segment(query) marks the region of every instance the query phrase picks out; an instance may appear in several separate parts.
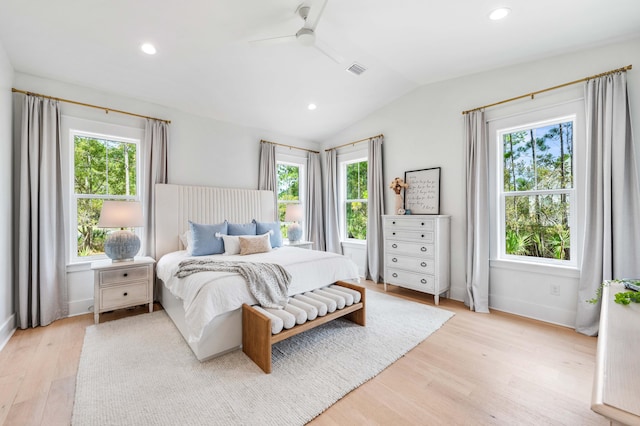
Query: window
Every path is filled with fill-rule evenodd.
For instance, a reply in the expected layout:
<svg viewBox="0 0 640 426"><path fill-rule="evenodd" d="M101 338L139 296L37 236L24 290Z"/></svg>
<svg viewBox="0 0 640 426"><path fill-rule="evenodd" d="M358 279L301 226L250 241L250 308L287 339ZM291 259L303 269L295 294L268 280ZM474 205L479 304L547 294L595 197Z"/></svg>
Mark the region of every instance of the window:
<svg viewBox="0 0 640 426"><path fill-rule="evenodd" d="M104 241L108 230L97 227L103 200L139 200L138 172L139 168L139 140L70 130L70 141L73 152L71 207L71 228L77 231L71 237L71 261L90 260L104 255Z"/></svg>
<svg viewBox="0 0 640 426"><path fill-rule="evenodd" d="M284 238L287 238L287 228L290 223L285 221L286 206L290 204L298 204L302 203L302 192L301 188L303 172L303 165L298 163L288 162L277 162L278 196L278 217L281 224L281 231Z"/></svg>
<svg viewBox="0 0 640 426"><path fill-rule="evenodd" d="M574 145L575 116L568 116L497 131L497 143L499 147L501 162L497 183L499 230L498 240L499 256L507 259L522 258L539 262L575 263L575 227Z"/></svg>
<svg viewBox="0 0 640 426"><path fill-rule="evenodd" d="M367 183L367 168L368 164L366 159L361 158L353 160L342 162L343 190L344 195L343 200L342 218L344 234L344 238L349 239L362 240L366 240L367 230L367 202L368 198Z"/></svg>

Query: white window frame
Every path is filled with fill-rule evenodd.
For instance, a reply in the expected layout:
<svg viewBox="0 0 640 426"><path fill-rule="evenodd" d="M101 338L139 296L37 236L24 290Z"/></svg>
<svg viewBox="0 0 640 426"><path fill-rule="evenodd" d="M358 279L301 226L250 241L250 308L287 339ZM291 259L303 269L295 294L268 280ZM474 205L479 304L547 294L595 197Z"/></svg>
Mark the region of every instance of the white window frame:
<svg viewBox="0 0 640 426"><path fill-rule="evenodd" d="M306 157L301 157L293 155L284 154L276 152L276 166L280 164L298 167L299 173L299 180L298 184L299 190L299 199L298 203L305 207L306 191L306 171L307 161ZM277 200L277 204L296 204L296 202L284 200L283 201ZM302 239L305 240L304 225L304 218L300 223L302 226L303 232ZM287 225L291 223L283 221L282 224ZM275 213L279 214L279 210ZM277 196L277 189L276 191L276 198ZM279 220L278 216L277 220Z"/></svg>
<svg viewBox="0 0 640 426"><path fill-rule="evenodd" d="M77 200L81 198L98 198L116 200L127 200L140 201L144 198L142 193L144 174L142 167L142 141L144 134L143 129L98 122L70 117L62 117L66 124L63 129L67 135L67 144L66 149L68 153L67 159L68 179L67 186L69 212L68 217L68 263L73 264L87 263L108 258L105 254L89 256L78 256L77 251ZM136 145L136 196L101 195L97 194L93 196L79 195L75 193L75 136L85 136L127 143L132 143ZM143 228L137 228L133 231L143 240Z"/></svg>
<svg viewBox="0 0 640 426"><path fill-rule="evenodd" d="M340 207L339 215L340 237L342 242L349 242L362 244L366 243L366 239L362 240L348 237L346 219L346 205L347 201L358 201L368 203L368 199L361 199L347 200L346 195L346 178L347 174L346 171L348 165L361 162L368 162L368 156L366 150L359 150L345 154L338 155L339 172L338 174L339 186L339 203Z"/></svg>
<svg viewBox="0 0 640 426"><path fill-rule="evenodd" d="M576 270L580 264L582 221L578 214L584 207L584 199L581 195L585 170L581 165L584 161L584 139L582 127L584 127L584 104L582 100L569 102L490 121L488 127L488 140L490 147L490 166L491 229L491 266L526 265L543 267L555 270L563 269ZM518 191L517 195L525 196L530 195L566 194L569 196L570 260L562 260L507 254L505 244L505 212L504 205L507 194L504 190L504 171L502 135L508 133L523 129L540 127L545 125L569 121L573 121L573 162L572 166L573 188L567 189L527 191Z"/></svg>

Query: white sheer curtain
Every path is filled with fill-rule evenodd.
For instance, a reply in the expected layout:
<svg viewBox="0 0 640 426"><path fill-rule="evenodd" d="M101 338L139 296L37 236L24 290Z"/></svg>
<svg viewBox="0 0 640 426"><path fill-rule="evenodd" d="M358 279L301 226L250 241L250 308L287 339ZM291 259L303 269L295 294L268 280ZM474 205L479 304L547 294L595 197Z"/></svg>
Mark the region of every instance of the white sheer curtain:
<svg viewBox="0 0 640 426"><path fill-rule="evenodd" d="M600 306L585 302L595 296L597 289L605 279L640 278L640 198L627 91L626 73L620 72L589 80L585 87L586 119L587 125L586 138L587 150L585 231L575 330L588 335L597 335Z"/></svg>
<svg viewBox="0 0 640 426"><path fill-rule="evenodd" d="M483 111L473 111L465 114L466 164L466 280L467 294L464 301L472 311L489 313L489 214L489 162L488 147L486 139L486 126Z"/></svg>
<svg viewBox="0 0 640 426"><path fill-rule="evenodd" d="M325 244L323 212L322 191L322 176L320 160L320 156L318 153L308 152L307 175L306 184L307 182L305 205L305 233L307 240L312 241L314 250L325 250Z"/></svg>
<svg viewBox="0 0 640 426"><path fill-rule="evenodd" d="M146 254L155 258L155 185L159 183L167 183L167 162L168 128L168 123L159 120L147 119L145 126L144 142L142 148L142 156L144 176L144 183L145 187L143 193L144 198L143 202L145 219L145 238L144 249Z"/></svg>
<svg viewBox="0 0 640 426"><path fill-rule="evenodd" d="M325 237L326 251L342 254L342 250L340 240L340 235L338 214L339 210L338 195L338 173L337 154L335 149L325 152L325 168L326 172L325 187Z"/></svg>
<svg viewBox="0 0 640 426"><path fill-rule="evenodd" d="M377 282L383 281L384 262L383 259L383 245L382 216L384 212L384 201L383 188L385 187L383 175L383 153L382 146L384 138L382 135L369 139L368 146L368 167L367 171L368 201L367 205L368 209L367 226L365 278Z"/></svg>
<svg viewBox="0 0 640 426"><path fill-rule="evenodd" d="M65 228L61 162L61 145L60 112L58 102L27 95L24 99L21 111L21 132L16 144L16 176L17 200L14 211L15 217L14 244L16 248L16 260L15 269L17 326L23 329L30 327L43 326L68 315L66 268Z"/></svg>
<svg viewBox="0 0 640 426"><path fill-rule="evenodd" d="M269 190L274 192L274 212L277 214L274 220L278 220L277 216L278 214L277 194L278 190L277 172L276 165L276 145L263 141L261 141L259 164L259 174L258 189L263 190Z"/></svg>

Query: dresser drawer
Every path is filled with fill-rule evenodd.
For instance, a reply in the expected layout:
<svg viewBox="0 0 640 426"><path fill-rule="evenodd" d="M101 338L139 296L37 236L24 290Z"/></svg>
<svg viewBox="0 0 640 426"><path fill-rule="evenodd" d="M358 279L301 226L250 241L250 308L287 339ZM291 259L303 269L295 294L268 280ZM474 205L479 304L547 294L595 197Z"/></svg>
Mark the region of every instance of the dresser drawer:
<svg viewBox="0 0 640 426"><path fill-rule="evenodd" d="M149 281L141 281L123 285L116 285L100 289L100 309L101 311L113 309L126 306L133 306L137 304L142 304L149 303L149 296L148 292L149 288Z"/></svg>
<svg viewBox="0 0 640 426"><path fill-rule="evenodd" d="M100 271L100 284L115 284L124 283L148 279L150 268L146 266L138 266L140 267L122 268L119 269Z"/></svg>
<svg viewBox="0 0 640 426"><path fill-rule="evenodd" d="M393 284L397 284L421 291L432 293L435 291L435 277L432 275L413 273L394 268L388 268L386 274L389 275L385 277L386 282Z"/></svg>
<svg viewBox="0 0 640 426"><path fill-rule="evenodd" d="M430 231L420 230L409 230L397 228L398 229L390 229L388 228L384 230L387 234L389 239L397 239L408 240L421 241L429 243L434 243L434 232Z"/></svg>
<svg viewBox="0 0 640 426"><path fill-rule="evenodd" d="M390 268L398 268L419 273L425 273L434 274L435 270L435 263L433 259L418 258L399 255L386 255L386 265Z"/></svg>
<svg viewBox="0 0 640 426"><path fill-rule="evenodd" d="M416 256L426 256L433 257L435 250L433 244L420 243L388 239L385 243L385 251L387 255L400 254L406 254Z"/></svg>
<svg viewBox="0 0 640 426"><path fill-rule="evenodd" d="M385 229L403 229L424 230L433 231L435 228L435 220L430 218L412 217L402 217L400 218L385 218L384 223Z"/></svg>

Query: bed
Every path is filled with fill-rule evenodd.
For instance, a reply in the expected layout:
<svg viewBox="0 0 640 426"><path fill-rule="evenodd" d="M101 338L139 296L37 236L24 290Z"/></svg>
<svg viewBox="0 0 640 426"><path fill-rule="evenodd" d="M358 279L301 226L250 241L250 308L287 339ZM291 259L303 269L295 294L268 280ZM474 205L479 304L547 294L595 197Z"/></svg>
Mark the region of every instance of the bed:
<svg viewBox="0 0 640 426"><path fill-rule="evenodd" d="M180 261L189 258L180 238L188 229L188 220L204 224L211 224L223 222L245 223L253 221L273 222L276 217L272 191L163 184L157 184L156 189L156 226L155 241L158 282L157 288L161 304L187 342L199 361L203 361L236 349L242 345L242 305L250 306L256 303L243 278L236 273L224 272L201 272L182 279L174 276ZM349 258L335 254L291 247L281 247L264 253L245 256L231 255L200 256L199 258L214 258L224 256L224 260L239 260L282 264L292 276L289 295L310 291L341 281L359 281L357 267Z"/></svg>

